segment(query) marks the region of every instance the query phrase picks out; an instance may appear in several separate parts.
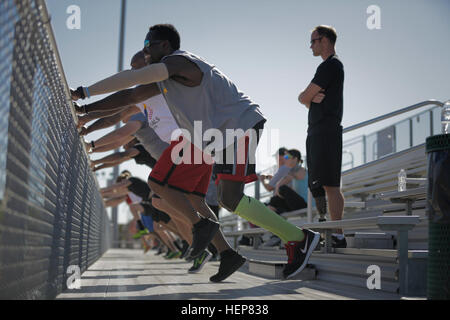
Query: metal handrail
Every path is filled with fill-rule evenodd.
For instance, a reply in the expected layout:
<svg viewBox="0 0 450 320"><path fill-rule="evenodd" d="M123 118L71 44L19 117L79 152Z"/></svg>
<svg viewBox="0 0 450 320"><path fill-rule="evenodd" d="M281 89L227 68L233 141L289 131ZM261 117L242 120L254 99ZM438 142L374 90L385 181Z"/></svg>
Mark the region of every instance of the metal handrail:
<svg viewBox="0 0 450 320"><path fill-rule="evenodd" d="M436 105L440 107L444 107L444 103L437 100L431 99L403 108L398 110L366 121L353 125L344 129L343 128L343 133L345 133L364 127L383 120L414 110L420 108L424 106L432 105Z"/></svg>

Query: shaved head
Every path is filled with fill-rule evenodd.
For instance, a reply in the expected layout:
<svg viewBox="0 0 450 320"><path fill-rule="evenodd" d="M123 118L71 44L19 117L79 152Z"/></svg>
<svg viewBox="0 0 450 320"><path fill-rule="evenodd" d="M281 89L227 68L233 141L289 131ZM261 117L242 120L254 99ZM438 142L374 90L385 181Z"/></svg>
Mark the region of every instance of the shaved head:
<svg viewBox="0 0 450 320"><path fill-rule="evenodd" d="M138 69L143 67L147 64L145 60L145 55L143 51L142 50L138 52L132 57L131 62L130 64L133 69Z"/></svg>

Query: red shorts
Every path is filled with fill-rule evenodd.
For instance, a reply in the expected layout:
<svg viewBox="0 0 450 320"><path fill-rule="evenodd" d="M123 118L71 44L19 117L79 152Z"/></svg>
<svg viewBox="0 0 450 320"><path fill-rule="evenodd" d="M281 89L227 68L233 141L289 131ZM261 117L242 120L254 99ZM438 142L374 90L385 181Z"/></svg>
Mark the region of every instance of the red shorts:
<svg viewBox="0 0 450 320"><path fill-rule="evenodd" d="M229 180L242 182L246 184L258 180L256 173L256 148L260 139L264 125L265 119L255 125L253 128L256 135L251 136L248 132L238 140L224 149L216 153L215 156L218 161L214 166L214 173L217 177L214 183L219 184L219 180Z"/></svg>
<svg viewBox="0 0 450 320"><path fill-rule="evenodd" d="M195 156L195 147L189 142L181 139L178 141L172 141L170 145L163 153L153 168L148 179L161 185L167 185L172 188L186 193L190 193L205 197L208 189L212 172L212 164L206 163L202 153L200 157L197 149L197 156ZM182 158L185 159L178 164L177 163L176 159L172 159L172 155L180 153L176 150L183 148L181 147L186 145L188 142L191 151L190 154ZM178 148L174 150L175 146Z"/></svg>

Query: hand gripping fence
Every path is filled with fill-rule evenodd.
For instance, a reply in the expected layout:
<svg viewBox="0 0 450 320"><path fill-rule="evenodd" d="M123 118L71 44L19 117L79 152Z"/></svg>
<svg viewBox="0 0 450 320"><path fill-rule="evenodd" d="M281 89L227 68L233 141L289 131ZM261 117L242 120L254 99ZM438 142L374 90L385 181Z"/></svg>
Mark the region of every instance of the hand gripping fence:
<svg viewBox="0 0 450 320"><path fill-rule="evenodd" d="M66 288L68 266L78 266L82 272L98 259L110 246L112 240L109 220L94 176L89 167L88 158L76 129L69 93L51 28L44 0L1 0L0 5L0 299L52 299Z"/></svg>

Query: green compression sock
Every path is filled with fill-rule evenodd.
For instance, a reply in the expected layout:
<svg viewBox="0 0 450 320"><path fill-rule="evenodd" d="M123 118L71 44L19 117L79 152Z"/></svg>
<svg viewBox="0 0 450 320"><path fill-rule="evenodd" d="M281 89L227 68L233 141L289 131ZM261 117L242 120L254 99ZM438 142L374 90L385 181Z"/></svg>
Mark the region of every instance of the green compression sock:
<svg viewBox="0 0 450 320"><path fill-rule="evenodd" d="M285 244L289 241L301 241L304 239L304 235L303 231L283 218L259 201L251 197L244 195L237 207L235 211L236 214L254 224L271 232L280 238Z"/></svg>

